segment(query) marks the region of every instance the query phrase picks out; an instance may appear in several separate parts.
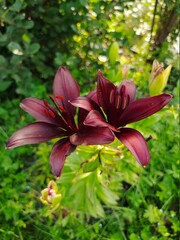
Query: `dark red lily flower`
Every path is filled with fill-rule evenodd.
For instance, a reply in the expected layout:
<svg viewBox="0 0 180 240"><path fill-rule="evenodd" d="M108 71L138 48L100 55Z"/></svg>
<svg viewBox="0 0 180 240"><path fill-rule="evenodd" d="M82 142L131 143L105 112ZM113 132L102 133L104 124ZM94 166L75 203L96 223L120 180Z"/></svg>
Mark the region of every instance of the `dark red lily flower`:
<svg viewBox="0 0 180 240"><path fill-rule="evenodd" d="M87 110L80 109L78 115L78 122L76 125L75 120L76 108L70 102L70 100L79 97L79 86L69 71L66 67L60 67L55 76L53 86L53 93L54 97L49 97L54 105L50 105L44 100L33 98L26 98L21 102L20 107L34 117L37 121L22 128L14 133L6 144L7 149L29 144L35 144L45 142L54 138L60 138L53 147L50 157L50 162L53 174L60 177L64 163L67 156L74 151L77 145L83 145L104 144L112 142L114 138L114 136L108 127L98 127L96 128L84 125L83 123L88 113Z"/></svg>
<svg viewBox="0 0 180 240"><path fill-rule="evenodd" d="M150 156L148 148L146 141L140 132L134 129L128 128L124 128L125 125L141 120L155 113L164 107L171 100L172 96L168 94L162 94L157 96L139 99L135 101L136 90L135 83L131 80L125 80L117 87L102 75L102 74L99 70L98 75L98 81L97 90L95 90L89 94L88 98L84 97L78 97L70 102L74 105L90 111L85 120L84 124L88 126L99 127L109 127L113 131L115 135L131 152L137 160L141 165L145 166L149 163Z"/></svg>

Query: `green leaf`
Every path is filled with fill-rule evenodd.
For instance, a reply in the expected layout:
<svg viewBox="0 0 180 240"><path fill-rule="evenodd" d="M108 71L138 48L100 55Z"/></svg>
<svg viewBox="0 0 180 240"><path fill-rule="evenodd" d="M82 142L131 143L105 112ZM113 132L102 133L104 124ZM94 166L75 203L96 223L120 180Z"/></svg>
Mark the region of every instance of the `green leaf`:
<svg viewBox="0 0 180 240"><path fill-rule="evenodd" d="M100 185L99 185L97 193L100 199L107 205L116 205L117 203L118 198L117 194L111 191L111 190Z"/></svg>
<svg viewBox="0 0 180 240"><path fill-rule="evenodd" d="M17 0L16 0L14 4L10 7L11 11L19 12L21 9L22 5L21 1Z"/></svg>
<svg viewBox="0 0 180 240"><path fill-rule="evenodd" d="M149 205L145 212L144 217L147 218L148 218L149 222L152 223L156 223L160 221L161 220L162 212L160 211L161 210L156 207L158 206L150 205Z"/></svg>
<svg viewBox="0 0 180 240"><path fill-rule="evenodd" d="M111 45L109 52L109 58L110 62L112 65L116 63L115 62L118 60L119 52L118 54L119 48L118 44L119 43L115 42Z"/></svg>
<svg viewBox="0 0 180 240"><path fill-rule="evenodd" d="M40 48L40 45L38 43L34 43L30 45L28 49L29 54L33 54L32 55L38 52Z"/></svg>
<svg viewBox="0 0 180 240"><path fill-rule="evenodd" d="M26 34L23 34L22 37L23 41L29 44L31 41L30 37Z"/></svg>
<svg viewBox="0 0 180 240"><path fill-rule="evenodd" d="M2 115L2 116L6 114L7 112L4 108L0 107L0 115Z"/></svg>
<svg viewBox="0 0 180 240"><path fill-rule="evenodd" d="M7 61L4 56L0 55L0 67L1 67L7 64Z"/></svg>
<svg viewBox="0 0 180 240"><path fill-rule="evenodd" d="M2 92L8 89L9 87L12 83L12 81L3 81L5 82L0 82L0 92Z"/></svg>
<svg viewBox="0 0 180 240"><path fill-rule="evenodd" d="M98 158L97 157L95 161L90 161L86 163L84 163L83 167L83 171L84 173L89 172L91 172L95 170L100 166L100 162Z"/></svg>
<svg viewBox="0 0 180 240"><path fill-rule="evenodd" d="M122 80L123 74L122 75L122 70L120 70L116 73L115 77L115 81L119 82L119 84Z"/></svg>
<svg viewBox="0 0 180 240"><path fill-rule="evenodd" d="M23 51L20 45L16 42L10 42L7 47L8 47L9 51L11 51L13 54L18 55L23 55Z"/></svg>
<svg viewBox="0 0 180 240"><path fill-rule="evenodd" d="M31 20L27 21L26 21L24 25L24 28L27 29L32 29L34 25L34 22Z"/></svg>

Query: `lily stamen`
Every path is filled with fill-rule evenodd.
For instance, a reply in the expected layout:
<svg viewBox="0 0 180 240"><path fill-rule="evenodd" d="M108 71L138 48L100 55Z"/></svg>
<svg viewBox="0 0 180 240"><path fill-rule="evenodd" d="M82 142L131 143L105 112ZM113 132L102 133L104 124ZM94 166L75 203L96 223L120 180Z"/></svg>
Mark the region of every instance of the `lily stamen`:
<svg viewBox="0 0 180 240"><path fill-rule="evenodd" d="M115 105L116 110L117 109L119 109L121 105L121 100L122 102L121 97L117 92L116 98Z"/></svg>
<svg viewBox="0 0 180 240"><path fill-rule="evenodd" d="M55 118L55 115L53 111L49 109L48 111L50 116L53 118Z"/></svg>
<svg viewBox="0 0 180 240"><path fill-rule="evenodd" d="M65 99L61 96L56 96L54 97L60 100L64 100Z"/></svg>

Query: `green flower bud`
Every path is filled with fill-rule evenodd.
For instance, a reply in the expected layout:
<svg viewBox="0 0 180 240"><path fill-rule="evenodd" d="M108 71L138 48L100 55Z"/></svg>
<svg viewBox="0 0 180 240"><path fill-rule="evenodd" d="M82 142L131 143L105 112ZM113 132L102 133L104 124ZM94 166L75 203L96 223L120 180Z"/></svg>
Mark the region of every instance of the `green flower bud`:
<svg viewBox="0 0 180 240"><path fill-rule="evenodd" d="M116 42L112 43L112 44L109 51L109 58L110 62L112 65L116 63L115 62L118 60L119 52L119 47L117 42Z"/></svg>
<svg viewBox="0 0 180 240"><path fill-rule="evenodd" d="M55 205L60 204L60 201L62 197L61 194L57 194L58 190L57 185L53 180L49 182L48 187L41 191L41 195L40 199L42 203L48 205L52 205L53 209L55 206Z"/></svg>
<svg viewBox="0 0 180 240"><path fill-rule="evenodd" d="M167 83L170 73L172 66L173 65L169 65L165 70L162 63L160 63L156 60L154 60L150 77L149 86L150 94L151 96L158 95L163 91L167 84Z"/></svg>

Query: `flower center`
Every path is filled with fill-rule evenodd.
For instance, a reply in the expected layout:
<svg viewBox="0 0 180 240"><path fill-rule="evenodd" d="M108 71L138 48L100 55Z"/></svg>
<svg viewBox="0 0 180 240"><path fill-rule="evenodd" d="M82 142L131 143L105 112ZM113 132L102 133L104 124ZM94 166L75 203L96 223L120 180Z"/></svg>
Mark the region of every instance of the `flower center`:
<svg viewBox="0 0 180 240"><path fill-rule="evenodd" d="M109 96L109 100L110 104L113 104L116 110L117 109L124 110L129 104L130 100L130 96L127 94L126 93L126 86L124 85L122 85L120 90L119 92L117 88L112 89L110 92Z"/></svg>

